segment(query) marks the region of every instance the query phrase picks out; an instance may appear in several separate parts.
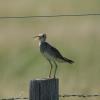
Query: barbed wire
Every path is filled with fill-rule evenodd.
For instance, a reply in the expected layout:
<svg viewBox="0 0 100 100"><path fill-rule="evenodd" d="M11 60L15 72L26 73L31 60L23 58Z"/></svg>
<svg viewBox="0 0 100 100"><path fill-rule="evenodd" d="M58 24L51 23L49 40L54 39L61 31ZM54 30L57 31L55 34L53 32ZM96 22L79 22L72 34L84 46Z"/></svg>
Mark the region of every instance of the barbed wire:
<svg viewBox="0 0 100 100"><path fill-rule="evenodd" d="M100 94L62 94L64 95L59 95L59 97L64 98L72 97L85 98L96 97L100 97ZM14 97L12 98L4 98L0 99L1 100L28 100L30 98L26 97Z"/></svg>
<svg viewBox="0 0 100 100"><path fill-rule="evenodd" d="M100 94L66 94L62 95L59 95L59 97L64 97L62 98L71 97L79 97L85 98L89 97L87 98L92 97L99 97L100 95Z"/></svg>
<svg viewBox="0 0 100 100"><path fill-rule="evenodd" d="M42 17L46 18L47 16L47 18L56 17L60 17L73 16L100 16L100 13L83 13L81 14L65 14L51 15L44 15L34 16L36 15L32 16L0 16L0 19L21 19L26 18L24 19L33 18L44 18Z"/></svg>
<svg viewBox="0 0 100 100"><path fill-rule="evenodd" d="M21 97L23 98L18 97L15 97L11 98L6 98L0 99L1 100L26 100L30 98L26 97Z"/></svg>

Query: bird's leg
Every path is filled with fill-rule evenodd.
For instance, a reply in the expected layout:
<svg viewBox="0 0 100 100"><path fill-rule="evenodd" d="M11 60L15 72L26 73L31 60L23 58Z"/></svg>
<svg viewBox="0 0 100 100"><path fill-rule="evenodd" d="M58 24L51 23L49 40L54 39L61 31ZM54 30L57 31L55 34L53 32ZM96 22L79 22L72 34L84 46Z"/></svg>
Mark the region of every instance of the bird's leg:
<svg viewBox="0 0 100 100"><path fill-rule="evenodd" d="M50 60L48 59L47 59L49 62L51 67L50 70L49 74L49 78L51 78L52 66L52 64Z"/></svg>
<svg viewBox="0 0 100 100"><path fill-rule="evenodd" d="M56 78L56 72L58 67L55 61L54 60L55 67L54 78Z"/></svg>

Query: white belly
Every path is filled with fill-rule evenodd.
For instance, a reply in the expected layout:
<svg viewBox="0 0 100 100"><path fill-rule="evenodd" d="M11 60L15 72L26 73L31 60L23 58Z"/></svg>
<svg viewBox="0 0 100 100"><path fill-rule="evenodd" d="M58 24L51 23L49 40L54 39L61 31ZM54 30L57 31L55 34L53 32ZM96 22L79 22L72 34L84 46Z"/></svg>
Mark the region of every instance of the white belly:
<svg viewBox="0 0 100 100"><path fill-rule="evenodd" d="M46 57L46 58L51 60L55 60L55 57L52 56L46 52L42 54Z"/></svg>

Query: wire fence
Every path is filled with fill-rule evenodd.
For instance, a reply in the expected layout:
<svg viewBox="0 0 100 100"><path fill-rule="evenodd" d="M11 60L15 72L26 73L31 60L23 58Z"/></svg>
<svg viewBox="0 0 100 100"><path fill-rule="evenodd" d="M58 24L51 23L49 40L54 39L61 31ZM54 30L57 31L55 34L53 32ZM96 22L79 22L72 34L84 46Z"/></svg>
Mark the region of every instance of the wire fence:
<svg viewBox="0 0 100 100"><path fill-rule="evenodd" d="M1 100L28 100L30 98L26 97L14 97L12 98L4 98L0 99Z"/></svg>
<svg viewBox="0 0 100 100"><path fill-rule="evenodd" d="M100 94L62 94L64 95L59 95L60 98L65 98L72 97L85 98L98 97L100 97ZM0 100L28 100L30 98L28 97L14 97L10 98L1 98Z"/></svg>
<svg viewBox="0 0 100 100"><path fill-rule="evenodd" d="M100 16L100 13L83 13L79 14L65 14L51 15L46 15L34 16L36 15L32 16L0 16L0 19L22 19L25 18L23 19L36 18L44 18L42 17L46 18L59 17L73 16Z"/></svg>
<svg viewBox="0 0 100 100"><path fill-rule="evenodd" d="M59 97L64 97L62 98L70 97L74 97L85 98L96 97L100 97L100 94L65 94L63 95L59 95Z"/></svg>

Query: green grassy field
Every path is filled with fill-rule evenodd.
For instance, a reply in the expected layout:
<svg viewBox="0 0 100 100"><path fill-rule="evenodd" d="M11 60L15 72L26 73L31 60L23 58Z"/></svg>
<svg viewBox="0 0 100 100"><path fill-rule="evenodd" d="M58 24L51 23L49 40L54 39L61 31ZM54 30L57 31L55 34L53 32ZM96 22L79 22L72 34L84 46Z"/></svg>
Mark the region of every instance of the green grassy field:
<svg viewBox="0 0 100 100"><path fill-rule="evenodd" d="M48 75L50 67L49 63L43 58L39 51L38 45L38 41L36 41L32 40L32 36L39 33L40 32L47 32L48 36L47 41L54 46L59 49L62 54L76 62L72 65L66 64L58 64L59 66L57 73L57 76L60 80L60 92L61 94L66 93L70 94L71 93L83 93L85 94L100 93L100 16L88 16L86 17L70 17L48 18L44 18L22 19L0 19L0 97L2 98L16 96L20 96L25 97L23 96L28 96L29 82L32 79L48 77ZM56 1L50 0L42 0L44 1L37 0L31 1L33 0L26 1L28 0L10 0L9 2L5 0L1 1L0 2L0 16L14 16L37 15L42 15L63 14L80 13L89 12L98 13L100 10L100 1L98 0L77 1L69 0L63 1L65 0L54 0ZM68 100L78 100L78 98L68 98ZM91 100L99 100L100 98L91 98ZM82 100L82 98L79 99Z"/></svg>

